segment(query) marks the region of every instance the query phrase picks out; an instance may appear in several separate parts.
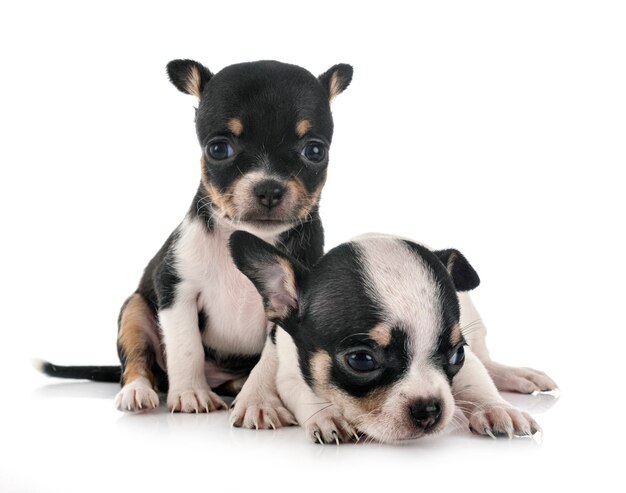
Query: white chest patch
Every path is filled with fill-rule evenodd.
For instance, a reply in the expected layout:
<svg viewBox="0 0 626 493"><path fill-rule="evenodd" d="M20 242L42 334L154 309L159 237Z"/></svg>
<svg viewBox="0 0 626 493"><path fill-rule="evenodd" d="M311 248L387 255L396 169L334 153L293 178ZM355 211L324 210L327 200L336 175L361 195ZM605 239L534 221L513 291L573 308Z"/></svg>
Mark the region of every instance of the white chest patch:
<svg viewBox="0 0 626 493"><path fill-rule="evenodd" d="M203 336L204 345L216 350L234 354L260 354L266 338L267 319L263 307L262 299L253 285L234 265L228 249L228 241L233 230L218 226L210 233L200 220L187 218L183 223L176 251L178 271L183 283L190 289L197 293L197 308L205 313L207 321Z"/></svg>

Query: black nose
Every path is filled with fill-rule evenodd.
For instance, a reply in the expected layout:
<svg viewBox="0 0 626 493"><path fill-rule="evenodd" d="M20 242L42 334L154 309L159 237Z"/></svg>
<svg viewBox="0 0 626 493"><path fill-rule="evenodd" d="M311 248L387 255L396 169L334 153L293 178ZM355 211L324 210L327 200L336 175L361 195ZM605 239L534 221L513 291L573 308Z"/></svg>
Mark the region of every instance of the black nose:
<svg viewBox="0 0 626 493"><path fill-rule="evenodd" d="M410 408L410 412L416 426L426 431L434 426L438 422L441 415L441 409L440 402L436 399L418 399Z"/></svg>
<svg viewBox="0 0 626 493"><path fill-rule="evenodd" d="M254 192L258 199L260 204L270 209L279 204L284 196L285 190L284 186L274 180L267 180L255 185Z"/></svg>

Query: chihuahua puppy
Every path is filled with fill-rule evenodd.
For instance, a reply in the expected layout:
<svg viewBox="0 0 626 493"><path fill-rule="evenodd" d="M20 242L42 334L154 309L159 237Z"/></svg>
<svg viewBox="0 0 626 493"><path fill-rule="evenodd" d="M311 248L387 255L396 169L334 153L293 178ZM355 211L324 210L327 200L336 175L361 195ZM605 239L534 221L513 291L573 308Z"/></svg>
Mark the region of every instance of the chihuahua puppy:
<svg viewBox="0 0 626 493"><path fill-rule="evenodd" d="M213 389L239 395L232 414L236 425L248 427L275 427L293 422L293 416L280 404L275 385L276 346L268 341L268 322L259 293L234 265L228 250L229 237L236 230L251 231L303 265L310 266L323 254L323 231L318 212L320 195L325 182L333 130L333 122L329 102L351 83L352 66L339 63L318 77L300 67L271 60L231 65L215 74L195 60L174 60L167 65L168 76L176 88L199 99L195 122L201 153L199 186L187 214L147 266L136 291L125 302L120 312L117 346L122 367L62 367L43 362L39 369L54 376L112 381L121 379L122 388L116 399L117 408L130 412L159 406L158 390L167 391L167 407L174 412L209 412L227 406Z"/></svg>
<svg viewBox="0 0 626 493"><path fill-rule="evenodd" d="M437 433L450 422L456 405L463 411L473 432L482 435L532 435L540 429L537 423L526 413L517 410L500 397L492 380L465 337L470 326L463 316L474 312L460 305L458 294L478 287L479 277L464 256L457 250L434 251L411 241L383 235L368 235L331 249L314 267L308 267L284 252L246 232L235 232L230 239L230 249L236 265L254 284L262 297L268 319L277 324L272 332L278 355L277 387L281 398L311 439L321 443L337 443L364 436L380 442L395 442Z"/></svg>

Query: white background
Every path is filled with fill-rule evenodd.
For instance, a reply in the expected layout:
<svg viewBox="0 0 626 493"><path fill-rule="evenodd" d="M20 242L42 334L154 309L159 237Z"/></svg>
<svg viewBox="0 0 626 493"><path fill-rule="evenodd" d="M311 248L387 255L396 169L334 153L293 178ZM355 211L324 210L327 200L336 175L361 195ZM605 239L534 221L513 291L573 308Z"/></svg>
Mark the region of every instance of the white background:
<svg viewBox="0 0 626 493"><path fill-rule="evenodd" d="M397 2L288 2L116 3L21 2L0 6L0 121L1 307L0 492L221 491L420 491L429 488L454 491L556 491L576 486L616 492L623 462L624 257L624 166L626 162L626 16L622 2L412 2L411 10ZM61 364L115 364L116 319L121 302L134 290L142 269L186 212L199 178L199 150L193 126L193 98L179 93L165 78L165 63L174 58L196 58L214 71L236 62L270 58L298 64L318 74L340 61L355 66L354 83L334 102L335 134L321 211L330 247L366 230L402 234L435 246L460 248L484 280L474 297L490 329L488 342L495 360L544 369L561 385L561 398L527 397L515 401L533 414L545 430L544 442L480 440L462 429L404 446L313 446L297 428L272 433L228 429L226 413L196 416L157 414L128 416L113 409L117 385L55 382L33 372L28 359L37 355Z"/></svg>

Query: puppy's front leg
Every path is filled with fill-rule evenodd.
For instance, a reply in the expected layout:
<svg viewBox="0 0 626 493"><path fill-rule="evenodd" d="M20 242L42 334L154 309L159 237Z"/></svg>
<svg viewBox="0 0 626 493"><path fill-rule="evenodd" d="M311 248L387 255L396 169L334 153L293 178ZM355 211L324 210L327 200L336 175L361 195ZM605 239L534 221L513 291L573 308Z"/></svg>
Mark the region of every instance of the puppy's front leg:
<svg viewBox="0 0 626 493"><path fill-rule="evenodd" d="M358 436L353 426L348 422L339 408L335 405L315 394L305 381L300 370L297 355L297 350L290 336L280 328L277 334L277 345L280 352L277 379L277 384L279 395L289 410L294 413L298 424L304 428L309 439L320 444L329 443L337 443L358 440Z"/></svg>
<svg viewBox="0 0 626 493"><path fill-rule="evenodd" d="M468 419L470 428L474 433L481 435L488 435L494 438L498 435L513 436L532 435L541 429L528 413L520 411L512 406L501 397L485 368L472 350L466 347L465 352L465 362L459 373L454 377L452 388L456 404L464 413Z"/></svg>
<svg viewBox="0 0 626 493"><path fill-rule="evenodd" d="M170 307L159 311L159 321L163 334L164 339L169 387L167 402L168 407L171 411L188 412L209 412L220 408L227 409L226 405L222 399L209 388L204 371L204 351L198 324L198 316L195 296L184 296L179 290L175 303Z"/></svg>
<svg viewBox="0 0 626 493"><path fill-rule="evenodd" d="M553 390L557 388L556 383L543 372L525 367L511 367L492 361L486 345L486 328L468 293L463 291L458 293L461 310L461 328L463 335L475 354L485 366L498 389L502 391L509 391L523 393L530 393L537 391Z"/></svg>
<svg viewBox="0 0 626 493"><path fill-rule="evenodd" d="M294 417L283 404L278 394L276 383L276 376L278 364L276 346L269 333L259 361L254 367L232 405L231 410L230 422L232 426L245 428L266 429L297 424Z"/></svg>

